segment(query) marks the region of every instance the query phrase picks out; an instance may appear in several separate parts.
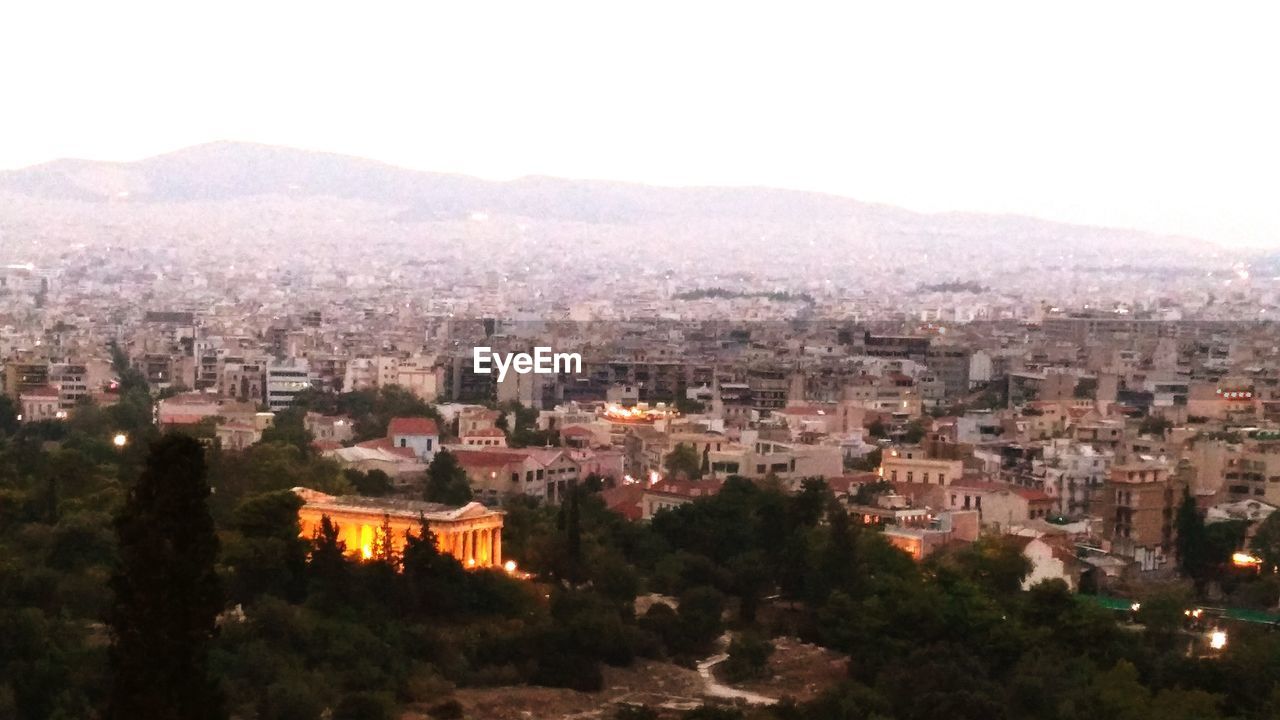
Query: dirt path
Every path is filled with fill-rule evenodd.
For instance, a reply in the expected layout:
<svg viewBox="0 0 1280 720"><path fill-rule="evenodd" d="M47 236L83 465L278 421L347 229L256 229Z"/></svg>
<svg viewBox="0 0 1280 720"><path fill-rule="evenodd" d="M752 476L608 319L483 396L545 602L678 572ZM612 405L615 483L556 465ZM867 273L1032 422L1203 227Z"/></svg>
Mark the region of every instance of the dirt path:
<svg viewBox="0 0 1280 720"><path fill-rule="evenodd" d="M697 670L704 683L704 694L709 697L724 699L740 700L752 705L772 705L777 703L778 699L761 694L728 686L721 683L714 677L714 668L721 663L728 659L728 653L720 652L701 661L697 665ZM729 643L729 635L725 634L717 642L717 646L724 647Z"/></svg>

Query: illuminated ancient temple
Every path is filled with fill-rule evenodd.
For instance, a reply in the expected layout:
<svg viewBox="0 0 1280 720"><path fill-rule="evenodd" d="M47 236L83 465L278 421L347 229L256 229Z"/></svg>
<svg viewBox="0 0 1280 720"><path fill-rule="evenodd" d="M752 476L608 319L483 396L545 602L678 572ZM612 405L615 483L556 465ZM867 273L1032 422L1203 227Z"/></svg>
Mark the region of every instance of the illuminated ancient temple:
<svg viewBox="0 0 1280 720"><path fill-rule="evenodd" d="M468 567L498 567L502 565L501 540L503 514L476 502L459 507L421 501L355 496L333 496L298 486L292 490L305 502L299 513L302 537L312 538L326 515L338 529L340 538L349 553L367 559L373 557L379 548L385 525L390 527L389 540L391 551L398 555L404 547L406 532L418 533L423 519L435 535L440 550L451 555Z"/></svg>

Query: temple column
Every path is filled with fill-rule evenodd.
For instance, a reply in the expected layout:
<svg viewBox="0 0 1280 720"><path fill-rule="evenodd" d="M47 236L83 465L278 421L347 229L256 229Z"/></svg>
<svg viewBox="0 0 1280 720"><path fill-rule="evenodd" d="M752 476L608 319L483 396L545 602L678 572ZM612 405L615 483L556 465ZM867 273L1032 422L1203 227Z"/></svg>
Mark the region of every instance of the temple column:
<svg viewBox="0 0 1280 720"><path fill-rule="evenodd" d="M486 567L491 566L491 537L487 528L480 531L481 539L481 553L480 564Z"/></svg>
<svg viewBox="0 0 1280 720"><path fill-rule="evenodd" d="M462 562L465 564L469 564L470 560L474 557L474 539L472 531L466 531L463 536L463 557Z"/></svg>
<svg viewBox="0 0 1280 720"><path fill-rule="evenodd" d="M501 528L495 528L493 531L493 562L495 566L502 566L501 545Z"/></svg>

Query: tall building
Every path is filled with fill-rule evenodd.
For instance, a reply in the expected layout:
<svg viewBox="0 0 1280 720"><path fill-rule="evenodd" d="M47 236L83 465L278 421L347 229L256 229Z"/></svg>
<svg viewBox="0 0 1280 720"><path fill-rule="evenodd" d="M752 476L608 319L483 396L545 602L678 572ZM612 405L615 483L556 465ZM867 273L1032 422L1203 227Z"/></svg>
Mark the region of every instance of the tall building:
<svg viewBox="0 0 1280 720"><path fill-rule="evenodd" d="M298 394L312 387L311 375L307 361L303 358L290 361L270 364L267 369L267 405L271 411L276 412L289 408Z"/></svg>
<svg viewBox="0 0 1280 720"><path fill-rule="evenodd" d="M1168 560L1174 549L1176 508L1182 497L1181 489L1175 481L1168 465L1157 462L1138 462L1114 466L1102 494L1103 536L1111 542L1113 554L1134 558L1145 569L1154 569Z"/></svg>

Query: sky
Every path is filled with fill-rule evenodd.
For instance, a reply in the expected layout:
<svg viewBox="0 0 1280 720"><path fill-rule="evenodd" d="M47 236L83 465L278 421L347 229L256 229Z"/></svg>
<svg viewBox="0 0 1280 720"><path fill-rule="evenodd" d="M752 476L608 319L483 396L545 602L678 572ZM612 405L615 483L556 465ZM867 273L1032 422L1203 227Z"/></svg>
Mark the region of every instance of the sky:
<svg viewBox="0 0 1280 720"><path fill-rule="evenodd" d="M1000 212L1198 237L1223 244L1280 247L1280 44L1275 41L1280 5L1273 2L873 2L532 2L289 2L114 2L12 2L0 9L0 168L14 168L62 157L131 160L213 140L245 140L361 155L409 167L502 179L535 174L681 185L759 185L821 191L927 211Z"/></svg>

